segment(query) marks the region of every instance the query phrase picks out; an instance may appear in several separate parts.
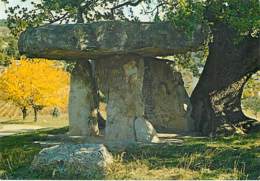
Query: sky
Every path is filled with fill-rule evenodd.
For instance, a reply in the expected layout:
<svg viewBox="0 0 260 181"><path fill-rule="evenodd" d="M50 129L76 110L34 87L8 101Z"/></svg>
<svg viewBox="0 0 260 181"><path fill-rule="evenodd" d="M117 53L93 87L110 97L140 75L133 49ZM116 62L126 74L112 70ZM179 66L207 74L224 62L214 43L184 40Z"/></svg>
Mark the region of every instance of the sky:
<svg viewBox="0 0 260 181"><path fill-rule="evenodd" d="M28 1L21 3L20 0L9 0L9 4L6 4L0 1L0 19L6 19L7 17L6 12L5 14L5 10L9 7L16 6L16 5L20 5L22 7L27 7L29 10L31 6L32 7L31 3L30 2L32 1ZM151 20L150 17L146 16L141 16L139 17L141 21L149 21ZM136 14L140 14L141 7L139 5L138 7L133 9L134 13ZM39 0L33 0L34 2L37 1L41 1Z"/></svg>
<svg viewBox="0 0 260 181"><path fill-rule="evenodd" d="M6 8L14 6L19 5L22 7L28 7L28 8L32 7L32 6L30 2L32 1L27 1L22 3L18 0L9 0L9 4L6 4L0 1L0 19L6 19L7 17L7 15L5 13Z"/></svg>

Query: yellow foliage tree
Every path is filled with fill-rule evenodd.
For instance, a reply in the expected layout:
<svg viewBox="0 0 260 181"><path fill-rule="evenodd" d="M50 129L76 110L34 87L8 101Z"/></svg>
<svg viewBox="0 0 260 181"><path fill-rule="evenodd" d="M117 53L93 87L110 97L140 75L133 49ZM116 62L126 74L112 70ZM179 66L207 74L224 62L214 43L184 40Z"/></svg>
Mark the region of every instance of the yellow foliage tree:
<svg viewBox="0 0 260 181"><path fill-rule="evenodd" d="M23 114L23 119L25 119L27 112L28 107L32 107L34 111L34 120L37 121L38 111L48 106L63 106L67 104L67 93L69 77L68 73L63 70L61 66L57 62L44 59L30 59L22 58L19 60L13 60L11 64L4 72L0 77L0 83L1 99L13 102L16 106L20 107Z"/></svg>

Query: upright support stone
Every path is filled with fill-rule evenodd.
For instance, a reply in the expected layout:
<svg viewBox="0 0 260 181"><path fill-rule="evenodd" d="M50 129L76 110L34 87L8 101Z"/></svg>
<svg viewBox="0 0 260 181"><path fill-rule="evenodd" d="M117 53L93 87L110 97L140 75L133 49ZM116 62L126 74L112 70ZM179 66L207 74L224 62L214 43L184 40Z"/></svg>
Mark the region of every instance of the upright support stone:
<svg viewBox="0 0 260 181"><path fill-rule="evenodd" d="M135 120L139 118L143 119L144 113L144 106L142 96L143 79L144 71L144 64L143 60L140 56L132 55L126 55L124 56L116 56L110 57L106 59L98 60L96 64L99 85L101 85L100 89L105 95L107 99L107 120L105 132L106 139L109 141L117 141L132 142L136 141L135 128Z"/></svg>
<svg viewBox="0 0 260 181"><path fill-rule="evenodd" d="M93 118L92 114L95 107L94 103L93 88L91 78L91 66L89 61L85 60L86 61L78 61L75 66L71 74L70 92L69 99L69 134L79 136L93 136L98 135L99 132L98 127L97 120Z"/></svg>
<svg viewBox="0 0 260 181"><path fill-rule="evenodd" d="M170 65L169 61L157 59L156 58L146 57L145 60L145 70L143 91L145 106L145 118L149 120L158 131L181 132L186 132L192 130L193 121L191 117L191 113L192 109L188 94L185 89L181 74L179 72L173 71Z"/></svg>

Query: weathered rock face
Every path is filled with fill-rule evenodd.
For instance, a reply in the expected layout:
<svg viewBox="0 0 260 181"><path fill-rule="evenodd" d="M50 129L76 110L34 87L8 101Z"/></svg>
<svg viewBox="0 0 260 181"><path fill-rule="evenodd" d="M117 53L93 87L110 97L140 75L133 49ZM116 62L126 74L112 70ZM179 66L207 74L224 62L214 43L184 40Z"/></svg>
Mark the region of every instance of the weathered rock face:
<svg viewBox="0 0 260 181"><path fill-rule="evenodd" d="M76 60L85 60L88 58L96 58L101 56L118 54L135 53L145 56L160 56L186 52L190 50L197 50L204 42L207 36L204 29L198 25L196 30L190 38L185 35L184 32L180 31L171 24L167 22L152 23L132 22L108 21L85 24L63 25L52 25L35 28L31 28L22 33L19 40L19 49L21 54L25 54L29 57L40 57L53 59Z"/></svg>
<svg viewBox="0 0 260 181"><path fill-rule="evenodd" d="M184 84L180 73L172 70L170 66L170 62L154 58L145 58L145 69L144 80L143 93L145 105L145 118L151 122L155 128L159 131L163 131L186 132L192 130L193 122L191 115L191 104L187 93L184 87Z"/></svg>
<svg viewBox="0 0 260 181"><path fill-rule="evenodd" d="M98 87L105 94L107 107L107 119L105 131L105 136L108 141L114 141L133 142L145 138L144 140L153 140L153 131L150 131L148 122L143 122L146 128L142 135L137 139L135 124L135 120L147 120L151 122L157 130L168 130L172 131L183 132L191 130L192 120L190 117L191 108L188 96L184 88L180 74L176 72L172 72L169 64L154 58L143 58L146 57L151 57L176 54L198 49L203 43L207 36L203 28L199 26L190 38L167 22L153 23L109 21L85 24L65 25L52 25L29 29L21 34L19 41L19 49L21 53L31 57L41 57L55 59L76 60L77 64L71 75L71 85L69 105L70 135L89 136L98 135L98 127L97 122L93 117L93 111L98 104L95 98L97 94L96 85L93 85L93 77L97 77ZM89 59L93 60L93 66L90 65Z"/></svg>
<svg viewBox="0 0 260 181"><path fill-rule="evenodd" d="M136 141L136 137L135 133L134 122L137 118L142 118L144 115L144 106L142 96L143 79L144 71L144 63L142 57L134 55L129 55L127 56L117 56L107 57L107 59L97 60L96 63L96 72L97 74L99 87L106 97L107 109L107 121L105 131L105 135L107 140L111 141L134 142Z"/></svg>
<svg viewBox="0 0 260 181"><path fill-rule="evenodd" d="M35 156L32 165L32 169L42 171L49 169L50 170L56 170L61 174L65 175L67 174L71 174L75 175L79 174L86 177L95 175L96 174L104 174L104 170L113 160L113 158L104 145L100 144L62 144L52 147L43 149L39 154Z"/></svg>
<svg viewBox="0 0 260 181"><path fill-rule="evenodd" d="M93 87L91 79L91 67L90 62L86 61L77 62L71 74L69 101L69 134L72 135L89 136L93 136L98 135L99 131L97 121L92 115L95 106L94 105Z"/></svg>
<svg viewBox="0 0 260 181"><path fill-rule="evenodd" d="M135 123L135 127L136 141L141 142L145 142L152 143L150 142L157 143L160 141L156 131L153 127L151 123L150 122L146 120L141 118L137 118L134 123Z"/></svg>
<svg viewBox="0 0 260 181"><path fill-rule="evenodd" d="M157 140L156 135L149 128L149 123L143 124L146 128L140 126L139 130L143 130L137 135L135 124L135 120L144 120L144 118L151 122L158 131L163 131L186 132L192 129L193 121L190 116L191 112L191 105L182 81L181 74L172 70L169 63L163 60L149 57L144 57L128 54L123 56L110 56L105 59L101 59L95 60L95 71L99 88L105 96L107 105L107 117L105 134L107 141L112 141L133 142L141 140L147 142ZM97 123L91 117L91 113L94 109L93 102L93 94L91 91L90 76L88 72L89 68L81 63L74 71L75 77L81 77L71 82L72 87L70 97L70 131L71 135L90 136L98 133Z"/></svg>

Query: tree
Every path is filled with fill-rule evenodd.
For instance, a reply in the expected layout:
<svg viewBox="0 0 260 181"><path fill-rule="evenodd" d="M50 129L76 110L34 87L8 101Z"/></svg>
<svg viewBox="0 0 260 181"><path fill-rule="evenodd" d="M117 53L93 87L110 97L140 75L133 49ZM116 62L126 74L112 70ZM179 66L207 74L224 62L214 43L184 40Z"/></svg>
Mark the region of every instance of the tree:
<svg viewBox="0 0 260 181"><path fill-rule="evenodd" d="M193 108L192 116L197 121L194 130L206 135L216 132L218 126L225 123L239 125L245 122L242 126L247 127L251 121L243 114L241 106L241 98L244 85L253 73L260 69L259 50L260 13L259 0L173 0L158 0L154 1L148 0L135 0L123 1L115 0L85 1L59 0L55 1L47 0L43 0L41 4L34 7L39 8L43 11L37 11L29 12L26 10L21 13L23 17L16 15L19 8L13 9L9 9L9 16L8 20L9 26L15 34L17 28L20 31L26 27L44 24L46 21L52 23L57 20L59 21L65 17L69 23L73 16L79 23L83 20L90 22L94 20L107 19L128 19L121 8L126 7L131 7L146 3L146 7L142 12L154 14L155 12L156 21L164 20L171 21L173 25L186 33L191 39L193 30L200 24L208 25L211 31L211 40L209 44L209 54L206 63L199 81L191 97ZM106 10L102 16L93 10L98 7L100 2ZM132 14L131 19L137 19L136 15ZM52 16L50 11L59 16ZM87 18L91 16L91 13L94 18ZM88 6L86 2L91 2Z"/></svg>
<svg viewBox="0 0 260 181"><path fill-rule="evenodd" d="M191 96L191 100L193 107L192 116L197 121L195 130L207 135L216 131L218 126L225 123L236 125L240 125L249 130L252 128L246 123L251 123L250 119L243 114L241 106L241 98L244 85L254 72L260 69L259 45L260 15L259 0L213 0L204 2L202 1L182 0L180 4L180 8L174 12L170 10L167 14L167 18L180 27L190 35L196 24L197 23L203 24L208 24L211 30L213 39L209 44L209 54L201 76L197 85Z"/></svg>
<svg viewBox="0 0 260 181"><path fill-rule="evenodd" d="M244 86L253 73L260 69L259 42L259 13L260 15L259 1L255 0L246 1L244 0L223 0L221 1L211 1L207 6L205 12L205 16L210 25L213 37L213 41L209 45L209 54L204 69L197 85L191 96L191 100L193 107L192 117L197 121L196 126L197 130L207 135L215 132L218 126L225 123L242 126L245 130L249 131L253 129L252 122L257 128L257 122L249 121L252 120L243 114L241 104L241 98Z"/></svg>
<svg viewBox="0 0 260 181"><path fill-rule="evenodd" d="M119 19L123 20L130 19L134 19L133 13L130 8L127 14L123 12L124 7L130 7L136 6L143 2L148 0L131 0L127 1L115 0L93 0L89 1L85 0L41 0L43 1L36 2L32 1L33 8L29 9L18 5L13 7L9 7L6 11L8 15L7 24L11 31L13 35L17 36L28 27L32 27L55 23L78 23L91 22L101 20L110 20ZM5 3L9 3L9 0L0 0ZM19 2L24 2L28 0L22 0Z"/></svg>
<svg viewBox="0 0 260 181"><path fill-rule="evenodd" d="M17 39L15 37L11 36L7 27L0 27L0 65L2 65L7 66L12 58L18 58L19 54L17 44Z"/></svg>
<svg viewBox="0 0 260 181"><path fill-rule="evenodd" d="M36 59L32 60L23 58L18 61L12 61L12 63L0 77L0 83L1 99L12 102L17 106L20 107L23 114L23 118L24 120L27 114L28 107L32 107L34 111L34 120L37 121L38 111L48 106L62 106L67 104L68 75L63 69L58 66L57 62L51 61L50 60Z"/></svg>
<svg viewBox="0 0 260 181"><path fill-rule="evenodd" d="M33 7L31 11L27 8L21 7L18 5L14 7L9 7L6 12L8 13L7 24L11 32L14 36L18 37L20 33L29 27L41 26L46 24L59 23L78 23L91 22L101 20L110 20L121 19L128 20L132 19L137 20L137 18L133 16L131 9L129 11L129 15L126 15L123 11L123 7L133 7L138 5L145 0L131 0L122 2L121 0L97 0L93 1L79 0L43 0L38 3L32 2ZM95 106L99 110L99 102L98 89L95 77L92 77L93 91ZM8 0L0 0L3 2L8 3ZM98 114L99 121L102 119L98 112ZM21 2L25 2L27 0L21 0ZM94 64L93 60L90 64Z"/></svg>

